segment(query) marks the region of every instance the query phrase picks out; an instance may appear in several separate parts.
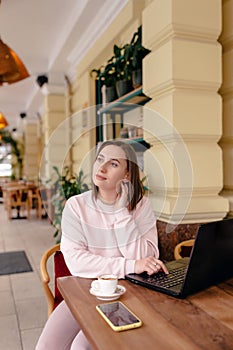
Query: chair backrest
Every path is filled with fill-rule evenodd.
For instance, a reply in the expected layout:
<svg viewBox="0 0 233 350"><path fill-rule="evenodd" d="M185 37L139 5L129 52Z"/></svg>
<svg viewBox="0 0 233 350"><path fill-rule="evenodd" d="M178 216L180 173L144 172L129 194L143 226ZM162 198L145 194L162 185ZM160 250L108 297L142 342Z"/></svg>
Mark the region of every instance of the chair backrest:
<svg viewBox="0 0 233 350"><path fill-rule="evenodd" d="M179 259L186 257L189 257L195 240L193 239L189 239L191 240L186 240L181 242L175 246L174 251L174 257L176 260Z"/></svg>
<svg viewBox="0 0 233 350"><path fill-rule="evenodd" d="M8 213L8 219L12 219L12 209L17 209L18 216L20 216L19 214L21 209L25 209L27 212L27 217L29 220L30 216L30 208L29 204L28 187L22 184L17 184L14 186L10 185L6 186L3 188L3 192L4 206Z"/></svg>
<svg viewBox="0 0 233 350"><path fill-rule="evenodd" d="M44 289L47 302L48 317L54 309L54 308L58 306L63 299L58 289L57 284L57 278L69 275L71 275L65 263L63 255L60 249L60 244L56 244L47 250L43 255L40 262L40 271L42 284ZM54 264L53 265L54 269L53 272L54 286L54 290L52 290L49 284L51 279L48 270L47 262L50 260L48 259L53 256L53 260Z"/></svg>
<svg viewBox="0 0 233 350"><path fill-rule="evenodd" d="M54 308L56 308L60 303L63 299L63 298L58 288L57 283L57 278L71 275L71 274L65 262L62 252L59 250L60 251L56 251L54 255L54 272L55 276L54 287L54 292L55 296L54 301Z"/></svg>

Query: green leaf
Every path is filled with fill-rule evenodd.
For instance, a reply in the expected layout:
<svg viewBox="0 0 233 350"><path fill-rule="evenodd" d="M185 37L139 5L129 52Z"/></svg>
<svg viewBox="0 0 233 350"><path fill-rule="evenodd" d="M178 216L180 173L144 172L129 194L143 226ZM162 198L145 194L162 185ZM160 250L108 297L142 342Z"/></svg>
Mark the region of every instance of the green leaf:
<svg viewBox="0 0 233 350"><path fill-rule="evenodd" d="M51 198L51 202L54 208L54 215L52 223L56 230L53 237L58 237L57 242L58 244L61 236L61 224L62 212L66 203L67 199L73 196L89 190L88 184L84 182L86 177L82 170L76 175L71 175L69 167L64 167L61 174L57 166L53 166L54 173L52 174L52 178L47 182L50 182L52 187L52 192L53 194Z"/></svg>

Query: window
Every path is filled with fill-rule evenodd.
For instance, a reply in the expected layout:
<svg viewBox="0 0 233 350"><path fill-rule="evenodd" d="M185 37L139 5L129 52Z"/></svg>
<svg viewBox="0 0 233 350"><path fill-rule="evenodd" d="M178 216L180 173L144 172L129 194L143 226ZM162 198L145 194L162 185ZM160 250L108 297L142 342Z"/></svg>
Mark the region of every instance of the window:
<svg viewBox="0 0 233 350"><path fill-rule="evenodd" d="M0 147L0 177L10 177L12 174L12 157L10 153L11 147L10 145L3 145L1 146Z"/></svg>

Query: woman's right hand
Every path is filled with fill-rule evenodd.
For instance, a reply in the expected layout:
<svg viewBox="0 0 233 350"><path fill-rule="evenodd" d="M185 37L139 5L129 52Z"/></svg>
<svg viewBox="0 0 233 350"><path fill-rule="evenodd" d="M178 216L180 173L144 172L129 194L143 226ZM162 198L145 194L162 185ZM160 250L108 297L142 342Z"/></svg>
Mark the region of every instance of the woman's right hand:
<svg viewBox="0 0 233 350"><path fill-rule="evenodd" d="M129 186L130 182L126 180L122 180L119 185L119 187L117 191L118 192L114 207L115 209L116 210L124 208L128 208L127 207L129 203Z"/></svg>
<svg viewBox="0 0 233 350"><path fill-rule="evenodd" d="M149 273L147 274L150 275L151 275L160 271L164 271L165 275L169 273L164 263L160 260L152 256L148 256L148 257L138 260L136 260L135 265L134 272L138 274L145 272Z"/></svg>

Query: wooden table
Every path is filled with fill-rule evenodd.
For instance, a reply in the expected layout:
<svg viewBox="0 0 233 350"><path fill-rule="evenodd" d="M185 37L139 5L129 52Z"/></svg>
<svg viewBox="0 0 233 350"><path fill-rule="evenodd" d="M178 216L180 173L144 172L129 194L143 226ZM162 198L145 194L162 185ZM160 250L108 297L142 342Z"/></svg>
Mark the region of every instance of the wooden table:
<svg viewBox="0 0 233 350"><path fill-rule="evenodd" d="M66 302L82 329L90 343L93 349L104 350L143 350L193 350L195 349L218 350L222 349L229 350L233 349L233 279L184 299L178 299L147 289L124 280L119 280L119 284L126 286L127 292L119 299L127 306L142 320L143 324L141 328L120 332L114 332L96 311L95 306L104 302L97 299L89 293L90 285L92 280L70 276L71 277L63 277L58 279L58 286Z"/></svg>

